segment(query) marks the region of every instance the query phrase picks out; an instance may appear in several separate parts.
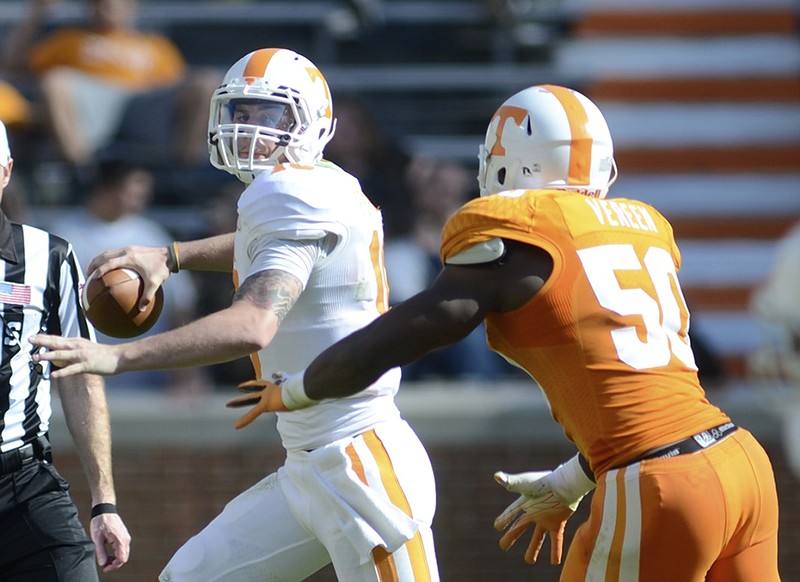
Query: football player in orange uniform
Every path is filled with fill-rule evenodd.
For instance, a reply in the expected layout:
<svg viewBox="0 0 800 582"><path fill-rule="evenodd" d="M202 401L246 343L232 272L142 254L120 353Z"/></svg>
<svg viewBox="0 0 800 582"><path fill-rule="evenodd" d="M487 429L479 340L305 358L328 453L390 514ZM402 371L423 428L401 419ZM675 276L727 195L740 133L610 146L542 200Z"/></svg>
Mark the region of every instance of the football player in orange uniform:
<svg viewBox="0 0 800 582"><path fill-rule="evenodd" d="M479 183L482 196L467 203L449 219L442 233L441 257L445 266L431 287L394 308L364 328L323 352L304 372L288 376L279 385L257 380L244 387L254 392L229 402L230 407L254 405L236 424L244 427L262 412L311 406L321 399L351 395L364 388L389 369L410 362L428 352L461 339L485 319L489 346L529 373L543 389L555 418L581 453L552 472L494 475L498 482L521 496L495 521L498 529L507 529L500 545L507 548L528 528L535 529L525 559L534 562L547 532L551 537L551 562L560 563L564 524L584 495L596 486L588 521L579 527L563 566L562 580L726 581L779 581L777 566L778 499L770 460L755 438L708 401L700 384L688 334L689 316L677 275L682 260L669 223L655 208L634 200L604 198L616 172L610 133L599 108L583 95L561 86L531 86L508 99L492 117L480 155Z"/></svg>

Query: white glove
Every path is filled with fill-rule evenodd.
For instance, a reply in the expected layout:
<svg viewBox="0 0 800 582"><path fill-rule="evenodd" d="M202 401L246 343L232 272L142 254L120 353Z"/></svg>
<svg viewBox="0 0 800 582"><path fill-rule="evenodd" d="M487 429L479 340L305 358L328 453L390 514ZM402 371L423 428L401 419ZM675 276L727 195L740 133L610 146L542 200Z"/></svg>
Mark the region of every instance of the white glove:
<svg viewBox="0 0 800 582"><path fill-rule="evenodd" d="M521 494L519 498L505 509L495 520L494 527L499 531L509 528L500 540L500 547L504 550L508 550L532 523L535 524L533 535L525 555L525 562L535 563L544 540L545 535L549 532L551 537L551 564L560 564L563 548L563 538L566 522L578 506L582 498L595 487L595 483L587 476L580 464L579 456L577 455L553 471L508 474L501 471L494 474L495 480L509 491Z"/></svg>

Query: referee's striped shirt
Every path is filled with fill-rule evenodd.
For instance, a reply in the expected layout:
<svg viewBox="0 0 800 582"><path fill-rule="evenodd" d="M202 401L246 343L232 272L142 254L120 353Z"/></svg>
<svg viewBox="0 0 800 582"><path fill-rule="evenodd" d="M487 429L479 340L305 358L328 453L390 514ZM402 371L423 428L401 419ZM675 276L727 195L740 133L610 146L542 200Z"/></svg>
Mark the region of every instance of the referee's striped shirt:
<svg viewBox="0 0 800 582"><path fill-rule="evenodd" d="M0 453L14 449L48 432L52 408L48 361L35 366L31 357L35 350L27 338L39 332L67 336L80 336L94 340L94 330L87 321L80 306L80 288L83 283L83 276L71 245L64 239L30 226L13 223L0 211L0 336L2 340L2 358L0 362Z"/></svg>

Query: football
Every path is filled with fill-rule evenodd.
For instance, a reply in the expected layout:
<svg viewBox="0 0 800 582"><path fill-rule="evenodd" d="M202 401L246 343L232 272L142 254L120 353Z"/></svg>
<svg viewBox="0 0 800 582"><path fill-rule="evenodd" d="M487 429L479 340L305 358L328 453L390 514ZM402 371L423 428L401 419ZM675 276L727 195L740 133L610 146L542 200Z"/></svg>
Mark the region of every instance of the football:
<svg viewBox="0 0 800 582"><path fill-rule="evenodd" d="M87 317L97 330L104 334L117 338L129 338L138 336L149 330L157 322L163 307L164 293L160 286L153 301L144 312L139 310L138 305L143 292L144 285L140 276L136 271L120 268L108 272L100 278L91 277L86 281L81 295L82 307Z"/></svg>

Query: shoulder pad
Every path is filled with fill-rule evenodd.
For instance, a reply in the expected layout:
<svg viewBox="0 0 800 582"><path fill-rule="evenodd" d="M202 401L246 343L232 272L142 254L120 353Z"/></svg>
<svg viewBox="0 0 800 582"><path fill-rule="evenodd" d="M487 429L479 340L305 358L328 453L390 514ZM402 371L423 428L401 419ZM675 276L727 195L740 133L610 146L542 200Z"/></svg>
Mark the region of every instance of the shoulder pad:
<svg viewBox="0 0 800 582"><path fill-rule="evenodd" d="M342 197L337 195L337 189L349 186L341 181L329 180L324 184L319 182L319 175L311 170L298 170L290 169L284 174L270 175L262 174L244 191L237 205L242 229L251 231L252 235L289 239L315 239L324 237L328 233L333 233L340 237L346 234L345 220L349 209L341 203Z"/></svg>
<svg viewBox="0 0 800 582"><path fill-rule="evenodd" d="M478 243L461 251L445 260L446 264L460 265L479 264L492 262L502 257L505 253L505 246L504 241L500 238L493 238L486 241Z"/></svg>

